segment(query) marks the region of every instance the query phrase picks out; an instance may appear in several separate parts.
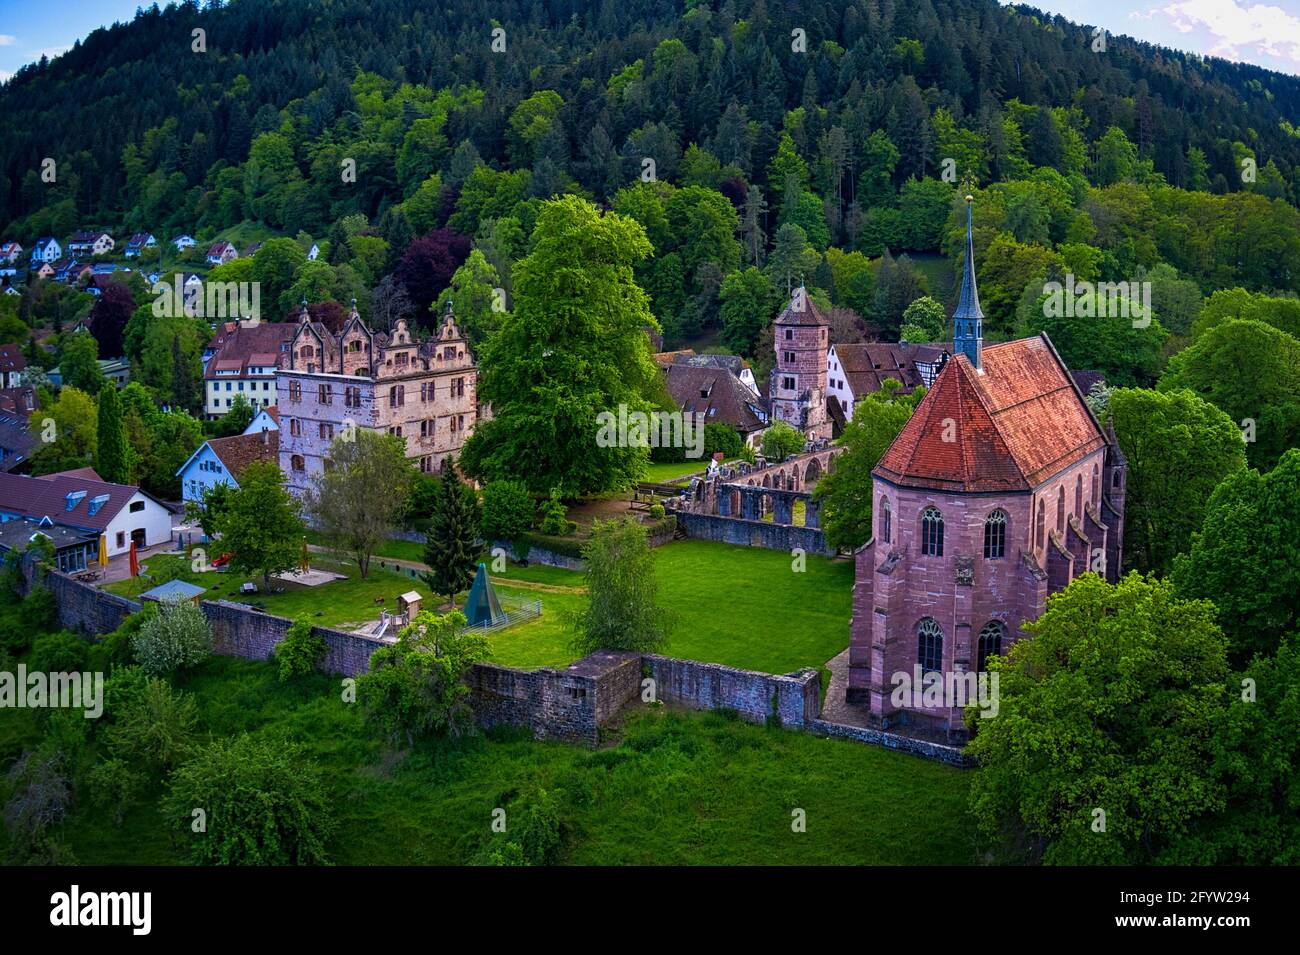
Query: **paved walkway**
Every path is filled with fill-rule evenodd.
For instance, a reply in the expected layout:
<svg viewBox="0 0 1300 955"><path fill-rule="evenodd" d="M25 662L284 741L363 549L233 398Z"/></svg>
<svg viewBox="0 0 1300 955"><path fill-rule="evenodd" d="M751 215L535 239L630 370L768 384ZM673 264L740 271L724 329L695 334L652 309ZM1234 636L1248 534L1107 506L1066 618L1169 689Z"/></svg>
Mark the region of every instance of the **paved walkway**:
<svg viewBox="0 0 1300 955"><path fill-rule="evenodd" d="M828 722L861 727L869 727L869 707L849 704L845 699L848 685L849 651L847 648L825 664L832 673L820 718Z"/></svg>

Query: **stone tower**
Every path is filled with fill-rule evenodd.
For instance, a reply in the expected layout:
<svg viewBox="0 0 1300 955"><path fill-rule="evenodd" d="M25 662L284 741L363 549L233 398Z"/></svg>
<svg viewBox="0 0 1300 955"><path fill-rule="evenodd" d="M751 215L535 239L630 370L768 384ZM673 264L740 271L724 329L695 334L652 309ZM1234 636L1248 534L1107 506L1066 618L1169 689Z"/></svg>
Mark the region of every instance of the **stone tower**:
<svg viewBox="0 0 1300 955"><path fill-rule="evenodd" d="M827 355L829 347L829 324L808 295L803 285L793 291L791 300L774 321L776 365L770 377L769 396L773 419L785 422L803 432L809 440L830 440L833 428L827 412Z"/></svg>

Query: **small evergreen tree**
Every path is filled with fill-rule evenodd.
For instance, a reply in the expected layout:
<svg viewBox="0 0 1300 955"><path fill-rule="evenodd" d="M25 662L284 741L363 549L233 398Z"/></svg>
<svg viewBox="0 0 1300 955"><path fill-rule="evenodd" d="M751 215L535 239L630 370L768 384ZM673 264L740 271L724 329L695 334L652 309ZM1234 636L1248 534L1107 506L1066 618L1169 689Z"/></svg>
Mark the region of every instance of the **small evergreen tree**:
<svg viewBox="0 0 1300 955"><path fill-rule="evenodd" d="M447 596L453 608L456 594L470 585L474 579L479 551L478 536L480 521L480 508L476 493L462 481L449 461L445 460L426 538L424 561L432 569L422 577L435 593Z"/></svg>
<svg viewBox="0 0 1300 955"><path fill-rule="evenodd" d="M104 481L117 484L128 484L130 477L130 468L126 436L118 394L115 386L110 381L100 389L98 403L97 470Z"/></svg>

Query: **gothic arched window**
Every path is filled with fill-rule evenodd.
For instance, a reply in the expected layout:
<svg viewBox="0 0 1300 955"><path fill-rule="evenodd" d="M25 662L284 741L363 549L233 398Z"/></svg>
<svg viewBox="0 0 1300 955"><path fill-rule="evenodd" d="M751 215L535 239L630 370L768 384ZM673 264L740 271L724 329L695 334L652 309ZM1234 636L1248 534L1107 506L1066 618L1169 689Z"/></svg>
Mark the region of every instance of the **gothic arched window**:
<svg viewBox="0 0 1300 955"><path fill-rule="evenodd" d="M943 543L944 523L943 518L939 510L931 505L923 510L921 523L922 537L922 553L927 556L943 556Z"/></svg>
<svg viewBox="0 0 1300 955"><path fill-rule="evenodd" d="M1063 535L1065 528L1065 490L1063 486L1058 489L1056 521L1056 527L1057 533Z"/></svg>
<svg viewBox="0 0 1300 955"><path fill-rule="evenodd" d="M1075 509L1074 513L1076 517L1082 518L1083 512L1083 485L1082 474L1076 476L1075 497Z"/></svg>
<svg viewBox="0 0 1300 955"><path fill-rule="evenodd" d="M927 617L922 620L918 626L918 660L923 672L933 672L942 670L943 655L943 631L937 622L931 618Z"/></svg>
<svg viewBox="0 0 1300 955"><path fill-rule="evenodd" d="M999 621L994 620L987 623L979 633L977 651L977 671L981 672L987 669L986 663L989 656L1001 656L1003 640L1006 630L1004 625Z"/></svg>
<svg viewBox="0 0 1300 955"><path fill-rule="evenodd" d="M881 496L881 511L880 518L881 538L883 542L890 543L892 534L892 514L890 504L888 498Z"/></svg>
<svg viewBox="0 0 1300 955"><path fill-rule="evenodd" d="M1041 498L1038 503L1036 522L1036 547L1040 548L1044 546L1045 536L1045 502Z"/></svg>
<svg viewBox="0 0 1300 955"><path fill-rule="evenodd" d="M1092 497L1094 507L1100 507L1100 499L1101 489L1098 466L1094 464L1092 475Z"/></svg>
<svg viewBox="0 0 1300 955"><path fill-rule="evenodd" d="M1008 519L1006 512L998 508L987 516L984 527L984 558L989 559L1003 558L1005 551L1006 527Z"/></svg>

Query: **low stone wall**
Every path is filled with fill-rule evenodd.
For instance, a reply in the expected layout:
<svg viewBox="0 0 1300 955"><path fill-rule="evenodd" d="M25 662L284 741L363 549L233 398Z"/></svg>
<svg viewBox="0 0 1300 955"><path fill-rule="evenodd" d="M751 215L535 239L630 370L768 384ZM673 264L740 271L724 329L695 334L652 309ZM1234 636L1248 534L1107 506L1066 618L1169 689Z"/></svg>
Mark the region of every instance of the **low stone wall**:
<svg viewBox="0 0 1300 955"><path fill-rule="evenodd" d="M678 511L676 515L678 523L689 537L743 546L750 546L789 552L798 547L806 553L834 557L836 552L827 545L824 533L821 529L734 517Z"/></svg>
<svg viewBox="0 0 1300 955"><path fill-rule="evenodd" d="M226 601L203 601L200 605L213 628L214 650L217 654L257 660L268 660L274 648L284 637L292 623L289 619L264 613L253 608ZM356 676L368 671L370 656L375 650L389 642L360 634L315 626L312 631L326 641L327 653L317 667L324 672L344 676Z"/></svg>
<svg viewBox="0 0 1300 955"><path fill-rule="evenodd" d="M820 679L818 671L806 668L794 674L776 675L656 655L645 655L643 661L655 683L656 699L666 703L675 703L701 709L733 709L749 722L764 722L774 716L787 728L805 728L818 717L820 709Z"/></svg>
<svg viewBox="0 0 1300 955"><path fill-rule="evenodd" d="M816 719L810 722L807 728L812 732L832 737L843 738L902 751L910 754L964 768L976 766L974 759L966 754L961 748L910 738L886 731L831 722Z"/></svg>
<svg viewBox="0 0 1300 955"><path fill-rule="evenodd" d="M94 586L60 573L48 573L41 582L53 592L58 608L58 621L61 627L88 635L109 634L117 629L127 617L141 609L139 603L123 597L102 591Z"/></svg>

